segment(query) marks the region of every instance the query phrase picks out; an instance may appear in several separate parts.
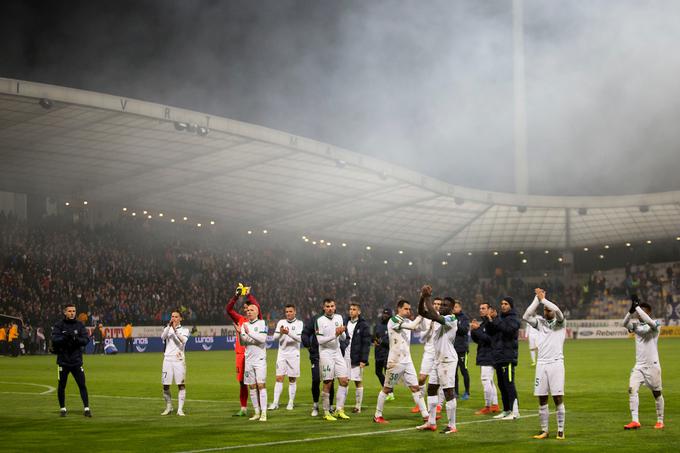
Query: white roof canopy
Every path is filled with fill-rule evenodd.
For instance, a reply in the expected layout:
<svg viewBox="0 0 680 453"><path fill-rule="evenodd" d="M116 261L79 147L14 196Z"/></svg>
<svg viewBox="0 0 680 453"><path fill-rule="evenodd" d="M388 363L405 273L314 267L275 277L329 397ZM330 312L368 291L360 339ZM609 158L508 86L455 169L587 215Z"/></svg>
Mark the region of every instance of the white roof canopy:
<svg viewBox="0 0 680 453"><path fill-rule="evenodd" d="M608 197L558 197L522 195L483 191L452 185L392 164L326 144L272 129L167 106L93 92L0 78L0 190L60 197L78 197L97 202L201 216L230 226L277 229L340 241L361 241L367 244L440 251L478 251L576 247L599 244L674 237L680 235L680 192ZM177 130L176 123L207 128L205 137L187 130Z"/></svg>

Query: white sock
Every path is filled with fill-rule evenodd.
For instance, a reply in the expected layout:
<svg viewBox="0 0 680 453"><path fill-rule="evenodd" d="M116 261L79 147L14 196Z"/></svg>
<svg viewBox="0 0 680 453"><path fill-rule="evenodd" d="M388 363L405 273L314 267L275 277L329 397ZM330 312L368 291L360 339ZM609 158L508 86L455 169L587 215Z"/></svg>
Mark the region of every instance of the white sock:
<svg viewBox="0 0 680 453"><path fill-rule="evenodd" d="M89 406L85 407L84 406L84 411L89 411L90 410Z"/></svg>
<svg viewBox="0 0 680 453"><path fill-rule="evenodd" d="M314 402L313 404L313 408L318 410L318 402Z"/></svg>
<svg viewBox="0 0 680 453"><path fill-rule="evenodd" d="M498 405L498 396L496 387L494 382L493 379L488 380L490 384L491 400L491 405Z"/></svg>
<svg viewBox="0 0 680 453"><path fill-rule="evenodd" d="M267 392L266 388L263 388L259 390L259 394L261 409L262 412L266 412L267 408Z"/></svg>
<svg viewBox="0 0 680 453"><path fill-rule="evenodd" d="M490 386L490 381L487 379L483 380L482 381L484 394L485 404L487 407L492 405L492 394Z"/></svg>
<svg viewBox="0 0 680 453"><path fill-rule="evenodd" d="M355 408L360 409L362 404L363 398L363 387L357 387L355 391Z"/></svg>
<svg viewBox="0 0 680 453"><path fill-rule="evenodd" d="M437 416L436 408L438 404L439 399L438 396L428 396L427 398L429 418L428 419L428 423L431 425L436 425L436 414Z"/></svg>
<svg viewBox="0 0 680 453"><path fill-rule="evenodd" d="M564 405L563 403L556 407L557 411L556 417L557 419L557 428L558 432L564 432L566 414L566 410Z"/></svg>
<svg viewBox="0 0 680 453"><path fill-rule="evenodd" d="M535 350L530 350L531 359L532 363L535 363L536 361L536 354Z"/></svg>
<svg viewBox="0 0 680 453"><path fill-rule="evenodd" d="M513 405L512 412L514 416L519 417L519 412L518 401L516 398L513 403Z"/></svg>
<svg viewBox="0 0 680 453"><path fill-rule="evenodd" d="M340 386L337 392L336 399L336 411L340 411L344 409L345 401L347 396L348 388L347 386Z"/></svg>
<svg viewBox="0 0 680 453"><path fill-rule="evenodd" d="M544 433L549 431L549 407L546 403L546 405L543 405L539 406L539 420L541 429Z"/></svg>
<svg viewBox="0 0 680 453"><path fill-rule="evenodd" d="M375 415L376 418L382 416L385 403L387 395L381 390L379 393L377 400Z"/></svg>
<svg viewBox="0 0 680 453"><path fill-rule="evenodd" d="M321 393L322 403L323 410L326 412L330 412L330 394L326 392L322 391Z"/></svg>
<svg viewBox="0 0 680 453"><path fill-rule="evenodd" d="M296 393L296 386L297 382L289 382L289 397L288 404L293 404L295 399Z"/></svg>
<svg viewBox="0 0 680 453"><path fill-rule="evenodd" d="M631 415L632 421L637 422L639 422L638 411L639 401L639 397L637 392L633 392L629 394L629 404Z"/></svg>
<svg viewBox="0 0 680 453"><path fill-rule="evenodd" d="M665 407L664 399L663 395L660 395L655 401L656 411L657 417L657 421L663 423L664 419L664 405Z"/></svg>
<svg viewBox="0 0 680 453"><path fill-rule="evenodd" d="M178 411L182 411L183 409L184 404L186 395L186 389L184 388L185 389L180 389L178 392Z"/></svg>
<svg viewBox="0 0 680 453"><path fill-rule="evenodd" d="M260 409L258 397L258 393L257 389L249 389L249 392L251 400L255 413L259 413Z"/></svg>
<svg viewBox="0 0 680 453"><path fill-rule="evenodd" d="M439 405L443 406L445 401L445 397L444 395L443 388L440 386L438 390L438 405Z"/></svg>
<svg viewBox="0 0 680 453"><path fill-rule="evenodd" d="M420 410L422 417L429 417L429 414L425 403L423 400L419 391L415 391L417 392L412 392L412 397L416 405Z"/></svg>
<svg viewBox="0 0 680 453"><path fill-rule="evenodd" d="M452 400L446 402L446 409L448 421L448 426L455 429L456 421L457 398L450 399Z"/></svg>
<svg viewBox="0 0 680 453"><path fill-rule="evenodd" d="M172 407L172 399L171 394L169 389L167 390L164 389L163 392L163 396L167 407L170 408Z"/></svg>
<svg viewBox="0 0 680 453"><path fill-rule="evenodd" d="M275 383L273 400L272 404L274 405L278 405L279 404L279 400L283 389L283 382L279 382L277 380Z"/></svg>
<svg viewBox="0 0 680 453"><path fill-rule="evenodd" d="M423 385L419 387L421 388L420 389L421 399L426 400L427 398L426 387L427 386Z"/></svg>

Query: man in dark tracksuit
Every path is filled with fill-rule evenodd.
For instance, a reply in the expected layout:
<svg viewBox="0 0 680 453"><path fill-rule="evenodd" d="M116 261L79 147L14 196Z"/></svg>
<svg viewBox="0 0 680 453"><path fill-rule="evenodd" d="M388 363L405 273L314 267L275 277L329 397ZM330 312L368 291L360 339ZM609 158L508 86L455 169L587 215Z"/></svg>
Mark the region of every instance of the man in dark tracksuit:
<svg viewBox="0 0 680 453"><path fill-rule="evenodd" d="M482 415L500 412L498 404L497 393L493 378L494 372L494 363L492 341L491 336L487 334L489 321L487 318L490 310L494 310L489 304L484 302L479 305L479 311L482 321L473 320L470 325L471 329L471 338L477 345L476 365L480 367L480 373L484 394L485 406L479 410L475 412L475 415Z"/></svg>
<svg viewBox="0 0 680 453"><path fill-rule="evenodd" d="M312 316L304 326L302 334L302 344L308 349L312 370L312 382L313 410L311 414L313 416L318 416L318 406L320 394L320 388L321 380L319 362L319 346L317 341L315 324L318 317L323 316L323 312L320 316ZM330 405L333 406L334 394L334 385L332 382L330 392Z"/></svg>
<svg viewBox="0 0 680 453"><path fill-rule="evenodd" d="M361 406L363 399L363 373L364 369L368 364L369 355L372 341L372 337L370 327L366 321L361 315L361 309L359 303L351 301L349 311L349 317L345 319L347 339L341 347L348 366L349 380L355 382L355 406L352 413L361 413Z"/></svg>
<svg viewBox="0 0 680 453"><path fill-rule="evenodd" d="M388 308L384 308L383 312L379 321L375 324L373 338L375 361L375 373L380 382L380 386L384 386L385 374L389 352L389 338L387 328L387 324L392 315L392 310ZM385 398L388 400L394 400L394 393L392 392Z"/></svg>
<svg viewBox="0 0 680 453"><path fill-rule="evenodd" d="M52 328L51 340L54 353L57 354L57 360L59 377L58 386L58 398L60 406L60 416L65 417L67 413L65 405L65 389L69 373L72 374L79 388L84 408L85 417L91 417L88 394L85 381L85 376L83 368L82 350L89 342L89 337L85 326L76 319L76 307L72 304L67 304L64 309L64 319L56 323Z"/></svg>
<svg viewBox="0 0 680 453"><path fill-rule="evenodd" d="M468 364L469 339L468 338L470 323L468 316L463 313L462 308L462 303L449 297L446 298L453 307L453 312L458 320L458 327L454 341L454 348L458 356L458 361L454 388L456 395L459 395L458 391L459 387L458 370L463 377L465 392L461 395L460 400L468 400L470 395L470 380L467 363Z"/></svg>
<svg viewBox="0 0 680 453"><path fill-rule="evenodd" d="M501 312L498 316L489 315L488 331L492 338L494 361L499 389L501 393L504 411L493 418L511 420L519 417L518 399L515 384L515 372L518 356L518 337L521 321L513 307L513 299L508 296L501 301Z"/></svg>

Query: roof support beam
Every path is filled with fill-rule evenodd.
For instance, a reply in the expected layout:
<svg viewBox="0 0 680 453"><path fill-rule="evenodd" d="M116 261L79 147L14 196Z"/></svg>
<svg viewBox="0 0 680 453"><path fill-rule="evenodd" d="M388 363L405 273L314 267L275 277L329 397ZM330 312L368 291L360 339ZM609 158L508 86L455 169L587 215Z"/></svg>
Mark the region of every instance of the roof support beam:
<svg viewBox="0 0 680 453"><path fill-rule="evenodd" d="M448 236L433 247L433 251L438 251L447 243L453 239L470 225L480 218L495 205L489 205L481 211L454 231Z"/></svg>

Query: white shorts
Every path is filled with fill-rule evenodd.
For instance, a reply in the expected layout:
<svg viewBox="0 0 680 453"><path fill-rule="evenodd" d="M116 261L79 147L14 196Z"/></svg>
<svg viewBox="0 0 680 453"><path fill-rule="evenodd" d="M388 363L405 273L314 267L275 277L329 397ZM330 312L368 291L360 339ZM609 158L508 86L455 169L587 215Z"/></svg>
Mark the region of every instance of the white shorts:
<svg viewBox="0 0 680 453"><path fill-rule="evenodd" d="M410 387L418 385L418 380L413 363L402 363L392 364L388 363L385 375L384 387L393 388L401 379L405 385Z"/></svg>
<svg viewBox="0 0 680 453"><path fill-rule="evenodd" d="M429 384L441 386L444 389L453 388L455 387L455 383L457 368L457 362L445 362L441 363L436 363L434 371L429 377Z"/></svg>
<svg viewBox="0 0 680 453"><path fill-rule="evenodd" d="M172 385L173 381L178 385L185 384L186 370L186 364L184 361L180 361L164 359L162 367L162 385Z"/></svg>
<svg viewBox="0 0 680 453"><path fill-rule="evenodd" d="M266 384L267 363L265 358L257 358L259 359L250 360L246 359L245 364L244 379L243 383L247 385L260 384Z"/></svg>
<svg viewBox="0 0 680 453"><path fill-rule="evenodd" d="M560 396L564 395L565 377L564 361L555 361L557 362L545 363L538 363L536 367L534 390L534 396L545 396L549 395L556 396Z"/></svg>
<svg viewBox="0 0 680 453"><path fill-rule="evenodd" d="M350 381L360 382L363 381L363 373L364 369L359 366L351 366L351 359L348 355L345 359Z"/></svg>
<svg viewBox="0 0 680 453"><path fill-rule="evenodd" d="M300 359L299 354L295 356L278 356L276 364L276 376L300 377Z"/></svg>
<svg viewBox="0 0 680 453"><path fill-rule="evenodd" d="M643 384L654 391L662 391L661 367L657 365L655 366L640 366L636 365L631 371L629 383L629 387L636 390Z"/></svg>
<svg viewBox="0 0 680 453"><path fill-rule="evenodd" d="M488 380L493 381L495 372L495 368L492 366L481 366L481 380L483 381Z"/></svg>
<svg viewBox="0 0 680 453"><path fill-rule="evenodd" d="M321 368L321 379L324 381L334 380L336 378L349 378L349 373L345 359L339 351L338 353L330 357L325 357L321 356L320 359L319 364Z"/></svg>
<svg viewBox="0 0 680 453"><path fill-rule="evenodd" d="M428 352L424 352L422 357L419 374L424 375L431 375L434 368L434 359L435 361L434 353Z"/></svg>

